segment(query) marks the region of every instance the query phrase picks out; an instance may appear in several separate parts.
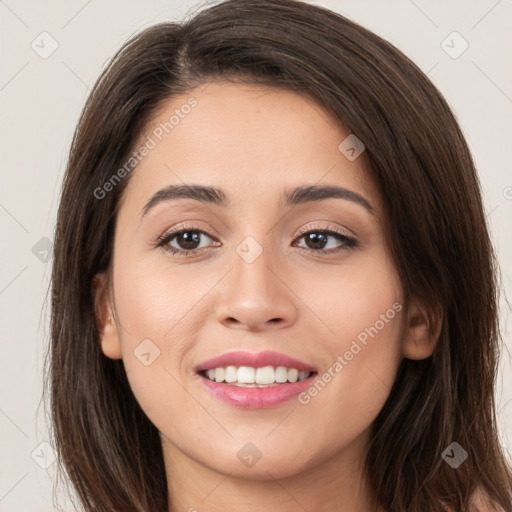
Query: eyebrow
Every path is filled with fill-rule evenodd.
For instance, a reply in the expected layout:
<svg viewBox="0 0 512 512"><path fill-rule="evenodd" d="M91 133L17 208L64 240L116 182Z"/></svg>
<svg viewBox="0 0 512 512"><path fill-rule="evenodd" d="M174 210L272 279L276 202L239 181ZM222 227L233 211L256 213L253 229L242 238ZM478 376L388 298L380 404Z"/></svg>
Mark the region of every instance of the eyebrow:
<svg viewBox="0 0 512 512"><path fill-rule="evenodd" d="M315 185L303 185L284 191L278 204L280 208L333 198L341 199L350 201L364 208L374 216L375 211L372 205L361 195L353 191L334 185L327 185L323 186ZM146 215L152 208L161 203L182 198L193 199L201 202L215 205L226 208L230 207L230 202L227 196L223 190L216 187L193 184L185 185L171 185L156 192L143 207L142 216Z"/></svg>

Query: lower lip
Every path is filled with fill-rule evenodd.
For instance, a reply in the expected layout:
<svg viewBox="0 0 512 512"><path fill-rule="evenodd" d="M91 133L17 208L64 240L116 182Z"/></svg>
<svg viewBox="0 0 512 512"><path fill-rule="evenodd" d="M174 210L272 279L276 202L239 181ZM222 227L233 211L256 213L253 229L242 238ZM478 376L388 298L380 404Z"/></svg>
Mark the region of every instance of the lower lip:
<svg viewBox="0 0 512 512"><path fill-rule="evenodd" d="M249 409L259 409L270 408L285 402L297 396L308 388L317 374L315 373L303 380L292 383L285 383L264 388L235 386L224 383L218 383L200 375L201 382L212 395L229 404L240 408Z"/></svg>

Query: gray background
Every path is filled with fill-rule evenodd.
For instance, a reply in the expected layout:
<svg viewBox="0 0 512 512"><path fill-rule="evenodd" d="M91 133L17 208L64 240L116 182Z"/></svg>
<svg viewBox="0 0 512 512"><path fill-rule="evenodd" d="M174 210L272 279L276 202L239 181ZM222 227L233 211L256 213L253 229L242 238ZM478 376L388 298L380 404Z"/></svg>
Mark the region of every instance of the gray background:
<svg viewBox="0 0 512 512"><path fill-rule="evenodd" d="M176 20L207 3L166 1L73 0L68 2L15 0L0 1L1 44L0 89L0 147L1 151L0 226L2 241L0 268L1 355L0 362L0 511L53 511L51 495L55 472L45 417L45 409L40 402L42 387L42 363L48 340L48 308L45 302L51 268L51 242L60 188L71 138L80 112L91 87L109 58L135 32L163 19ZM468 140L479 170L494 241L502 267L503 297L510 297L512 270L512 175L510 168L512 157L512 32L512 0L433 1L421 0L334 0L312 2L332 9L363 25L393 43L424 70L450 103ZM506 345L501 362L497 393L499 425L502 441L510 457L512 443L512 394L511 333L507 321L510 308L503 299L501 308L502 328ZM59 45L51 55L52 46Z"/></svg>

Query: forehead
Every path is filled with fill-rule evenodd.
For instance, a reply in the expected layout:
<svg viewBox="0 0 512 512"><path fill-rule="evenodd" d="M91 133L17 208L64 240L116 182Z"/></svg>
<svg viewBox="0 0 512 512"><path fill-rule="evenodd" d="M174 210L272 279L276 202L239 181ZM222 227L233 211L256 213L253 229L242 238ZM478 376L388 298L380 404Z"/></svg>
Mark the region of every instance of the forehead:
<svg viewBox="0 0 512 512"><path fill-rule="evenodd" d="M123 201L127 196L139 204L159 187L171 184L199 183L223 188L234 199L229 203L236 204L237 197L246 202L248 194L281 197L282 191L300 184L318 185L338 184L363 194L378 207L379 199L363 152L356 160L350 161L339 147L350 135L332 113L307 96L283 89L268 86L217 81L204 84L186 94L175 96L163 103L142 132L136 147L152 146L132 173Z"/></svg>

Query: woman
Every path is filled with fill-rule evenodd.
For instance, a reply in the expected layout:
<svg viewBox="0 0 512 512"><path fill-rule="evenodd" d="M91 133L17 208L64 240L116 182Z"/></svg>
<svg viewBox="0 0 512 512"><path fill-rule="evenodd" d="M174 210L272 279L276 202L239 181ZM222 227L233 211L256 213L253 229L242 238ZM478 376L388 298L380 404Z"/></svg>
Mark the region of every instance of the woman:
<svg viewBox="0 0 512 512"><path fill-rule="evenodd" d="M162 23L138 34L119 51L98 81L89 97L73 140L57 221L53 278L50 382L55 443L62 463L86 511L277 510L396 512L512 510L511 470L498 441L495 422L494 385L498 348L495 264L476 173L467 144L446 102L424 74L396 48L362 27L326 9L290 0L238 0L222 2L181 23Z"/></svg>

